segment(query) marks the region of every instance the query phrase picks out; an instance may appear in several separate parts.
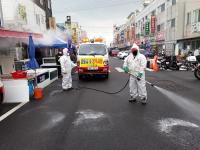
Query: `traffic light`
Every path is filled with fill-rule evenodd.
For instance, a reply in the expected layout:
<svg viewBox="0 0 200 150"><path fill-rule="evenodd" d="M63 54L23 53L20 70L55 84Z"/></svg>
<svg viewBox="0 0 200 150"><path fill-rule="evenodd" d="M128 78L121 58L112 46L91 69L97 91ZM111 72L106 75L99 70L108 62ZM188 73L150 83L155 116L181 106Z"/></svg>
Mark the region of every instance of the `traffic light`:
<svg viewBox="0 0 200 150"><path fill-rule="evenodd" d="M69 25L71 24L71 16L67 16L66 18L66 22L65 23Z"/></svg>

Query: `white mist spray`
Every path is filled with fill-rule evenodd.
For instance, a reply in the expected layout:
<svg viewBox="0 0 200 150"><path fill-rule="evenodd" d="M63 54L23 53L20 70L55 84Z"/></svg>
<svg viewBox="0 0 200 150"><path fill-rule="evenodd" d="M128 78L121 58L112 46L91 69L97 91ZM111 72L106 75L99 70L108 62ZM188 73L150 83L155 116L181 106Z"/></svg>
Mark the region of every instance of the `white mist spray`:
<svg viewBox="0 0 200 150"><path fill-rule="evenodd" d="M200 104L194 101L183 97L172 92L156 86L154 87L164 95L167 97L174 103L181 108L189 113L194 117L200 121Z"/></svg>

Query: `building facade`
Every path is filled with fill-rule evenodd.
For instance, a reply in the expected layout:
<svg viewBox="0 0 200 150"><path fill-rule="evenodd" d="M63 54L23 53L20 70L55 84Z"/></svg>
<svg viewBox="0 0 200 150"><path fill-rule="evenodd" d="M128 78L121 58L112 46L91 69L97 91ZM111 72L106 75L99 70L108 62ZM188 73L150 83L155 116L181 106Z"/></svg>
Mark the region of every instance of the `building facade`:
<svg viewBox="0 0 200 150"><path fill-rule="evenodd" d="M124 24L120 26L113 26L114 37L113 42L114 40L114 46L121 48L130 44L132 44L132 40L138 44L142 48L148 49L152 49L158 51L164 51L168 55L177 55L186 50L189 51L193 51L198 48L200 48L200 0L143 0L143 9L139 12L137 11L132 17L131 21L128 21ZM135 35L131 39L130 33Z"/></svg>
<svg viewBox="0 0 200 150"><path fill-rule="evenodd" d="M52 14L52 4L51 0L34 0L34 1L39 7L45 11L46 21L46 27L47 29L51 28Z"/></svg>
<svg viewBox="0 0 200 150"><path fill-rule="evenodd" d="M45 11L39 7L33 2L29 0L1 0L2 4L2 8L4 24L4 28L17 31L23 31L32 32L41 33L46 31L46 18ZM8 9L8 8L12 8L13 9Z"/></svg>
<svg viewBox="0 0 200 150"><path fill-rule="evenodd" d="M185 7L183 23L184 25L183 32L183 36L182 38L178 38L177 41L180 49L187 50L192 50L192 51L196 49L200 48L200 1L194 0L185 0L184 3L184 7Z"/></svg>
<svg viewBox="0 0 200 150"><path fill-rule="evenodd" d="M135 39L135 20L136 12L132 12L127 18L127 22L125 24L121 25L117 26L119 25L114 25L113 28L113 35L114 35L112 47L117 47L121 49L125 49L128 48L134 43Z"/></svg>
<svg viewBox="0 0 200 150"><path fill-rule="evenodd" d="M153 49L160 51L163 50L165 51L167 55L177 55L181 53L181 51L187 49L192 51L200 47L200 39L199 41L200 33L200 5L200 1L196 0L154 0L139 13L136 17L136 40L139 45L144 45L144 47L148 47L148 45Z"/></svg>
<svg viewBox="0 0 200 150"><path fill-rule="evenodd" d="M0 28L3 27L3 16L2 7L1 0L0 1Z"/></svg>

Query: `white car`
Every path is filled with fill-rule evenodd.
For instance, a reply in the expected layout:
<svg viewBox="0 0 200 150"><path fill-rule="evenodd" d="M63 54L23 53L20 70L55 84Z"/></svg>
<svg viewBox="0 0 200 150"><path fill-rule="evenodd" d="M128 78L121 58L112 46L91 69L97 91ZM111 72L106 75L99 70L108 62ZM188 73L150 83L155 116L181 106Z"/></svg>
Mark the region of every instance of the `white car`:
<svg viewBox="0 0 200 150"><path fill-rule="evenodd" d="M118 58L123 59L124 59L130 54L130 50L126 50L128 51L123 51L118 53Z"/></svg>
<svg viewBox="0 0 200 150"><path fill-rule="evenodd" d="M3 101L4 95L4 89L3 84L0 79L0 103L4 102Z"/></svg>

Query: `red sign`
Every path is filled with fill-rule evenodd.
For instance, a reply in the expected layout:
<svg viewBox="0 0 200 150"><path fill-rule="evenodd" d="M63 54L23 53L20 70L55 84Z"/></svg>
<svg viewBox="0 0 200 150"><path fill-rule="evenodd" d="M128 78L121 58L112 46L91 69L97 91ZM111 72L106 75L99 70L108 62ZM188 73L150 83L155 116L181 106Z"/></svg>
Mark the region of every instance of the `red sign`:
<svg viewBox="0 0 200 150"><path fill-rule="evenodd" d="M160 41L165 40L165 37L164 32L158 32L156 35L156 41Z"/></svg>
<svg viewBox="0 0 200 150"><path fill-rule="evenodd" d="M151 16L151 33L155 33L156 31L156 16Z"/></svg>

